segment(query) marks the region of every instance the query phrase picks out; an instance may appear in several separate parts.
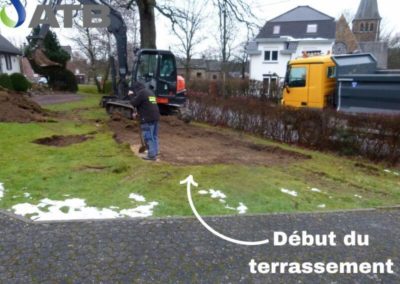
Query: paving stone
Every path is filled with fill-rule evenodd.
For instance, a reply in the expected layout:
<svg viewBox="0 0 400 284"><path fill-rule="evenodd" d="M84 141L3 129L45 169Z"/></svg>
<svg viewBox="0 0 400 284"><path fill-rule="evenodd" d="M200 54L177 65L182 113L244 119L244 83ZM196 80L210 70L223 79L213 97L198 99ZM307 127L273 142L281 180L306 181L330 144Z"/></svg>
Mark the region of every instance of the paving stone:
<svg viewBox="0 0 400 284"><path fill-rule="evenodd" d="M283 231L287 233L305 230L312 234L335 232L339 239L353 230L363 234L370 234L370 247L346 247L342 245L335 247L274 247L270 245L247 247L231 244L212 235L195 218L143 219L35 223L22 221L7 214L0 213L0 283L7 283L378 283L400 283L400 210L377 210L334 213L291 214L204 218L207 222L220 232L230 236L246 240L259 240L272 237L273 231ZM248 264L252 258L258 261L296 261L300 262L313 261L345 261L368 262L385 261L390 258L395 262L395 275L315 275L269 275L251 274Z"/></svg>

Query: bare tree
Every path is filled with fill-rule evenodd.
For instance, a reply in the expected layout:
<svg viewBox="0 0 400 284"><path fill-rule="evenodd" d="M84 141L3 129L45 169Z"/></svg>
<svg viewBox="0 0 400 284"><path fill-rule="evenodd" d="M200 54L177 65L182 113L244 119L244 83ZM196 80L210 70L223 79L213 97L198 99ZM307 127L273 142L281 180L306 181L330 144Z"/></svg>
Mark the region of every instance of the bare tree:
<svg viewBox="0 0 400 284"><path fill-rule="evenodd" d="M156 38L155 15L155 9L164 16L171 20L173 24L177 22L177 14L179 17L179 12L173 1L167 0L161 0L156 2L156 0L112 0L119 5L127 9L131 9L136 5L138 9L140 17L140 24L141 46L143 48L156 48ZM222 12L224 18L226 17L244 24L248 28L256 27L253 23L254 21L248 19L257 19L251 11L251 6L244 0L212 0L215 7L217 7ZM206 1L202 1L201 4L205 5Z"/></svg>
<svg viewBox="0 0 400 284"><path fill-rule="evenodd" d="M104 85L98 80L98 76L102 73L99 67L101 61L106 61L111 52L110 39L107 32L103 29L91 29L83 27L81 23L81 14L75 20L75 29L78 34L70 38L82 52L85 55L89 62L89 77L93 78L99 92L102 92ZM108 70L104 70L104 75L108 76Z"/></svg>
<svg viewBox="0 0 400 284"><path fill-rule="evenodd" d="M175 15L175 20L172 26L172 30L178 39L179 43L178 49L184 55L185 59L184 63L186 80L190 80L190 64L195 52L194 50L196 47L204 38L199 35L201 31L201 27L203 23L206 16L203 11L205 6L203 4L199 6L198 1L192 0L186 0L182 9L177 9Z"/></svg>
<svg viewBox="0 0 400 284"><path fill-rule="evenodd" d="M257 19L251 11L251 7L245 1L241 0L213 0L214 4L217 8L220 21L220 39L221 53L222 65L221 72L224 84L225 84L227 73L228 62L231 56L232 47L234 38L234 34L235 30L237 24L244 24L249 34L251 30L257 26L253 22ZM225 88L222 88L222 95L225 96Z"/></svg>

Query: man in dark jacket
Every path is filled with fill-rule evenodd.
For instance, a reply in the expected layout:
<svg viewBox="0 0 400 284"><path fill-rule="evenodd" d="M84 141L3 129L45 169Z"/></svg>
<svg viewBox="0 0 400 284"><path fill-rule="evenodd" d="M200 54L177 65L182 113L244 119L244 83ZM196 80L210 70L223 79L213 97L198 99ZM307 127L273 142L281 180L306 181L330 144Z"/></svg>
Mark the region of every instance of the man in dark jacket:
<svg viewBox="0 0 400 284"><path fill-rule="evenodd" d="M134 82L129 92L130 99L132 106L136 107L139 115L142 133L144 141L148 148L148 155L142 159L149 160L156 160L157 156L159 152L159 144L158 135L160 114L155 95L150 89L146 89L145 85L139 82Z"/></svg>

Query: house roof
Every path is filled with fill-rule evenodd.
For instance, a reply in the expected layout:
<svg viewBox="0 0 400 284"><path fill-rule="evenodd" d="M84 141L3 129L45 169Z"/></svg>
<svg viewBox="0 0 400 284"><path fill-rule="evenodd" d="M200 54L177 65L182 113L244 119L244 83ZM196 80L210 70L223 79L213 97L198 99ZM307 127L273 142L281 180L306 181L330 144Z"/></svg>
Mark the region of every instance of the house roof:
<svg viewBox="0 0 400 284"><path fill-rule="evenodd" d="M221 64L220 62L216 60L198 59L191 59L190 66L191 69L203 69L207 71L212 71L219 72L221 69ZM180 68L184 68L185 64L185 60L183 59L178 59L177 62L177 67Z"/></svg>
<svg viewBox="0 0 400 284"><path fill-rule="evenodd" d="M379 12L377 0L361 0L361 2L355 17L354 20L364 20L381 19L380 13Z"/></svg>
<svg viewBox="0 0 400 284"><path fill-rule="evenodd" d="M289 22L310 21L315 21L334 20L334 18L323 13L307 5L305 6L299 6L273 19L268 22Z"/></svg>
<svg viewBox="0 0 400 284"><path fill-rule="evenodd" d="M279 38L285 36L287 36L298 39L310 38L314 39L318 38L327 39L335 39L335 34L336 26L334 18L316 10L309 6L299 6L267 22L255 39L272 38ZM307 26L310 24L317 24L318 26L316 33L307 33ZM274 33L274 26L279 26L279 33Z"/></svg>
<svg viewBox="0 0 400 284"><path fill-rule="evenodd" d="M22 54L20 50L17 48L9 41L4 37L1 34L0 37L0 53L6 53L10 54L21 55Z"/></svg>

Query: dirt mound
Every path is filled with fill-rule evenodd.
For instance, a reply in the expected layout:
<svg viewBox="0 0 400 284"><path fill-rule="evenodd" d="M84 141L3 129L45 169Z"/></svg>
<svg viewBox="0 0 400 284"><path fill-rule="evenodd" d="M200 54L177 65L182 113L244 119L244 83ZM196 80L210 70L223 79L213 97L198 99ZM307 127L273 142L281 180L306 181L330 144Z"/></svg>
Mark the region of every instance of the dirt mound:
<svg viewBox="0 0 400 284"><path fill-rule="evenodd" d="M11 93L1 90L0 93L0 122L17 122L21 123L38 122L43 122L48 121L48 113L41 108L38 104L26 98L22 94L16 93Z"/></svg>
<svg viewBox="0 0 400 284"><path fill-rule="evenodd" d="M285 150L280 148L257 144L244 138L242 134L235 132L222 131L219 129L203 127L185 123L172 116L167 117L162 117L160 125L160 160L166 162L177 165L221 164L259 165L260 166L283 165L291 163L299 160L310 159L311 157L295 152ZM109 120L109 126L114 132L114 137L116 141L120 143L124 142L133 145L140 145L140 139L138 133L138 124L131 121L117 118Z"/></svg>
<svg viewBox="0 0 400 284"><path fill-rule="evenodd" d="M42 145L51 146L62 147L69 146L69 145L81 143L93 138L92 136L80 135L62 136L54 135L54 136L38 139L32 142L34 143Z"/></svg>
<svg viewBox="0 0 400 284"><path fill-rule="evenodd" d="M133 120L130 120L126 118L122 115L118 113L114 113L111 117L109 124L110 128L112 129L114 133L113 138L119 143L125 143L134 144L139 142L136 142L141 140L139 140L135 141L136 135L138 140L139 138L138 134L137 136L138 130L138 122ZM132 136L134 135L135 137Z"/></svg>

